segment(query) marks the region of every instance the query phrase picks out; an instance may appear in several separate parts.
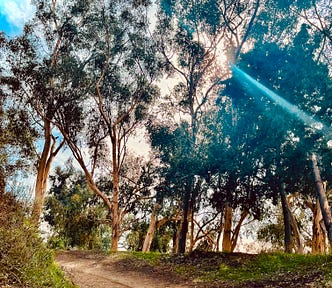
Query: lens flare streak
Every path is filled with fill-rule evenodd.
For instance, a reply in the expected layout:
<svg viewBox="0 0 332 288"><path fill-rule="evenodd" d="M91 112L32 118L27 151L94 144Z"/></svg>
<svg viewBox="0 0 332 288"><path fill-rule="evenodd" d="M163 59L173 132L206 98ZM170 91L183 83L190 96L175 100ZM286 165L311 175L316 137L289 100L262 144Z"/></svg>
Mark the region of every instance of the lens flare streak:
<svg viewBox="0 0 332 288"><path fill-rule="evenodd" d="M306 125L314 129L318 130L330 138L332 138L332 130L325 125L321 122L316 120L311 116L306 113L302 110L297 107L296 105L292 104L266 87L236 66L232 64L231 67L234 76L246 89L249 86L253 87L257 89L261 92L268 98L301 121Z"/></svg>

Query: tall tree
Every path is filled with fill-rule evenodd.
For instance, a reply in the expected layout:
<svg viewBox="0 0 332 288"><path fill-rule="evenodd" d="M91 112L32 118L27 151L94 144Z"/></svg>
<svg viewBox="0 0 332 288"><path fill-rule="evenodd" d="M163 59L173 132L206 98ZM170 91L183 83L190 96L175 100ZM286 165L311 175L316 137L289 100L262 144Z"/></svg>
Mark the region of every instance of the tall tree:
<svg viewBox="0 0 332 288"><path fill-rule="evenodd" d="M172 74L178 76L181 80L175 87L169 98L175 110L183 120L182 128L187 129L188 139L186 143L188 154L182 159L198 159L200 142L204 137L201 132L203 116L206 110L211 108L215 100L216 91L221 84L228 72L228 67L218 68L219 54L220 50L227 56L227 50L233 50L232 54L238 54L248 38L260 1L250 5L244 1L213 1L160 1L160 11L157 31L159 35L161 51L166 61L167 67ZM197 187L194 186L202 181L195 181L195 174L193 170L185 178L186 188L183 192L182 199L182 219L180 227L178 253L185 253L189 219L191 219L191 235L194 230L194 224L192 212L196 204L196 196ZM233 43L227 46L226 42ZM251 16L249 12L254 12Z"/></svg>
<svg viewBox="0 0 332 288"><path fill-rule="evenodd" d="M132 136L139 123L144 119L149 104L158 94L158 90L153 83L159 75L159 61L155 54L154 45L149 35L147 14L149 2L113 1L102 5L96 2L91 2L85 5L86 15L83 26L75 32L76 41L69 43L70 58L61 58L63 64L67 65L69 70L59 75L58 80L62 85L60 92L64 93L70 92L68 88L76 83L76 75L67 76L71 69L81 71L87 80L78 88L81 99L80 104L76 105L77 112L82 111L84 115L79 121L84 122L84 116L90 120L86 125L86 139L79 141L80 137L77 133L77 128L71 122L71 115L64 110L57 110L55 123L61 132L68 145L84 172L91 189L102 198L110 210L112 217L112 250L117 250L120 233L120 225L127 210L120 206L120 190L122 170L127 156L127 146L128 138ZM110 197L97 186L95 176L100 168L111 175L112 192ZM87 162L83 153L84 145L89 145L91 165ZM79 50L82 55L77 55Z"/></svg>

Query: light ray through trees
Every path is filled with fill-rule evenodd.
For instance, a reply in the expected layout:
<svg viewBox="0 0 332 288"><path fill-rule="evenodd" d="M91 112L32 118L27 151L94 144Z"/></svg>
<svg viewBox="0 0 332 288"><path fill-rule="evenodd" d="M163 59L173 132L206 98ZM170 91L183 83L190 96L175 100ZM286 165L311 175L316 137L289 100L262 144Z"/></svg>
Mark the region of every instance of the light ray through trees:
<svg viewBox="0 0 332 288"><path fill-rule="evenodd" d="M320 121L315 120L313 116L308 114L296 106L297 105L292 104L259 82L239 68L233 64L231 64L231 68L234 76L241 85L249 92L253 94L260 92L265 96L271 100L276 104L280 106L287 112L301 121L306 125L314 129L324 135L329 143L332 139L332 129Z"/></svg>

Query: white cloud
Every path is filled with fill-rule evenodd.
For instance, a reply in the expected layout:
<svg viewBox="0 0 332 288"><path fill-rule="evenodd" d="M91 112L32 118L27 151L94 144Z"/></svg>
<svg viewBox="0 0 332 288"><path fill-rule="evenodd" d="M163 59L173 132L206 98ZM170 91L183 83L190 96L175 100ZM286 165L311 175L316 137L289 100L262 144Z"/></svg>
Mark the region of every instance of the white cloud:
<svg viewBox="0 0 332 288"><path fill-rule="evenodd" d="M22 28L27 21L31 18L35 11L34 6L31 5L31 1L29 0L0 0L0 13L4 15L9 23L17 28Z"/></svg>

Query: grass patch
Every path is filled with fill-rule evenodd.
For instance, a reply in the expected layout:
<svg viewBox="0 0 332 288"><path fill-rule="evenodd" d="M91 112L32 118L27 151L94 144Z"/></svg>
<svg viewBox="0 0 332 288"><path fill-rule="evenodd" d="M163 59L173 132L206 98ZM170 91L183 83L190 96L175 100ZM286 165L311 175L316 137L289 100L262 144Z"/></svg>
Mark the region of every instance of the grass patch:
<svg viewBox="0 0 332 288"><path fill-rule="evenodd" d="M128 252L131 256L137 259L143 260L148 264L152 265L153 266L158 265L163 257L164 254L157 252L145 252L131 251L133 252Z"/></svg>
<svg viewBox="0 0 332 288"><path fill-rule="evenodd" d="M265 280L279 278L286 274L293 273L300 273L305 274L309 272L313 272L313 269L322 272L326 278L330 278L332 275L332 256L328 255L303 255L279 253L269 254L263 253L241 265L238 267L233 267L228 264L220 264L218 272L216 274L216 278L230 280Z"/></svg>
<svg viewBox="0 0 332 288"><path fill-rule="evenodd" d="M205 282L208 288L209 283L213 288L216 283L223 283L224 287L255 287L256 283L260 287L306 287L307 283L311 287L332 287L332 255L305 255L278 253L263 253L256 255L237 253L216 253L195 252L184 256L171 256L166 259L167 264L175 272L196 282Z"/></svg>

